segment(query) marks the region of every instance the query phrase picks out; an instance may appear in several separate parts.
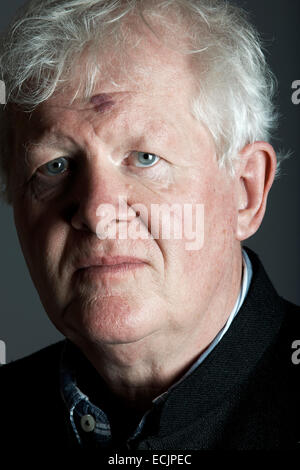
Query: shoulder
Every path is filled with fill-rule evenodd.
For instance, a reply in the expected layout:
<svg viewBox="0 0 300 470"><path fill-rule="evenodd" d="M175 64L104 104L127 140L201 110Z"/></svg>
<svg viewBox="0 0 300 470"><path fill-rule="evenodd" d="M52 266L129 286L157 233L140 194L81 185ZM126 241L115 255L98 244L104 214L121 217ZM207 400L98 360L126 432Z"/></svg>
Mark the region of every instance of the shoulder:
<svg viewBox="0 0 300 470"><path fill-rule="evenodd" d="M281 344L289 356L293 356L293 352L296 348L300 350L300 307L284 299L280 298L280 299L284 313L283 319L279 333L279 344ZM298 378L300 378L300 368L297 374ZM295 365L291 357L289 361ZM299 353L299 363L300 361L300 351Z"/></svg>
<svg viewBox="0 0 300 470"><path fill-rule="evenodd" d="M0 428L0 440L4 446L16 445L16 448L28 451L31 447L50 450L68 446L69 441L68 426L68 414L60 390L60 360L65 341L61 341L25 357L0 367L0 410L1 422L5 423ZM19 435L19 429L26 430Z"/></svg>
<svg viewBox="0 0 300 470"><path fill-rule="evenodd" d="M30 355L15 361L9 363L0 367L0 385L2 396L7 390L10 394L17 387L20 392L20 387L24 387L25 390L32 387L38 388L40 386L45 386L47 382L53 382L53 376L58 374L60 357L65 341L63 340L40 350Z"/></svg>
<svg viewBox="0 0 300 470"><path fill-rule="evenodd" d="M251 262L253 273L248 293L237 319L240 330L245 332L243 338L253 345L248 347L249 356L255 357L259 350L261 359L260 365L265 377L269 371L270 384L275 378L281 385L276 388L288 389L293 391L299 382L300 374L300 366L293 361L296 346L298 350L300 346L300 307L286 300L279 295L272 284L258 256L251 249L245 248Z"/></svg>
<svg viewBox="0 0 300 470"><path fill-rule="evenodd" d="M256 315L256 324L260 325L260 330L263 330L265 337L272 329L272 339L270 335L270 345L276 345L275 350L279 356L279 353L285 364L291 363L292 346L294 342L300 340L300 307L278 295L267 274L258 256L250 249L246 247L246 251L251 261L253 272L252 280L247 298L245 303L246 307L251 313L251 315Z"/></svg>
<svg viewBox="0 0 300 470"><path fill-rule="evenodd" d="M287 314L291 320L295 322L299 325L300 323L300 306L297 305L282 298L281 299L281 300L284 306L284 308Z"/></svg>
<svg viewBox="0 0 300 470"><path fill-rule="evenodd" d="M254 310L258 309L262 311L269 311L278 315L279 311L285 316L287 315L290 321L299 321L300 307L282 298L275 289L269 277L264 268L264 267L257 254L247 247L243 247L249 258L251 263L252 275L252 279L247 297L251 299L251 306Z"/></svg>

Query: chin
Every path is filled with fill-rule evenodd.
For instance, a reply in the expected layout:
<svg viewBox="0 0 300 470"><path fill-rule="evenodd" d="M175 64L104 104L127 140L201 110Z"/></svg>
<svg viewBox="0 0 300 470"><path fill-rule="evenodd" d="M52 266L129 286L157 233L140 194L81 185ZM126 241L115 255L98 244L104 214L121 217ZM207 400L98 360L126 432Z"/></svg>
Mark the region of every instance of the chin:
<svg viewBox="0 0 300 470"><path fill-rule="evenodd" d="M136 302L130 302L126 299L117 297L107 297L95 300L84 307L79 304L70 308L64 318L63 334L75 343L82 342L82 341L101 345L110 344L120 344L133 343L141 340L155 331L158 327L157 322L154 317L152 318L149 312L154 313L154 309L147 308L144 304L139 306Z"/></svg>

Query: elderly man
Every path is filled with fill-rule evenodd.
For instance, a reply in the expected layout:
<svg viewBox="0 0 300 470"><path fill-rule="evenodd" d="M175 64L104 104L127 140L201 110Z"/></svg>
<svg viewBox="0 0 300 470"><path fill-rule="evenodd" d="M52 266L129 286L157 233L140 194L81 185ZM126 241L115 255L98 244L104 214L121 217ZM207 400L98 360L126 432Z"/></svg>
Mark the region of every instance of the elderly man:
<svg viewBox="0 0 300 470"><path fill-rule="evenodd" d="M264 60L257 35L240 10L221 1L139 0L33 0L26 5L6 35L1 58L2 77L6 85L8 102L2 113L1 161L6 200L12 204L18 236L32 278L48 316L66 340L1 368L1 442L51 449L66 448L96 448L101 453L126 450L243 449L296 449L299 444L299 370L292 360L292 343L300 329L300 309L278 297L255 253L241 249L241 242L256 233L264 216L268 193L275 177L277 158L268 140L276 117L272 103L273 78Z"/></svg>

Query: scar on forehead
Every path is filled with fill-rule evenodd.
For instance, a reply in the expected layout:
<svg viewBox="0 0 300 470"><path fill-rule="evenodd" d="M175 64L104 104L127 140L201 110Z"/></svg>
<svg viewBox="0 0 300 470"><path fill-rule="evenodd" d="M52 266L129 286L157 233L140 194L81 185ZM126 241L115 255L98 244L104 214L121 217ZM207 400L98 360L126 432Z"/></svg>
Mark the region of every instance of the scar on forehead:
<svg viewBox="0 0 300 470"><path fill-rule="evenodd" d="M96 111L100 113L106 111L111 108L115 105L115 101L113 99L111 95L104 93L102 94L95 95L91 98L90 102L94 105Z"/></svg>

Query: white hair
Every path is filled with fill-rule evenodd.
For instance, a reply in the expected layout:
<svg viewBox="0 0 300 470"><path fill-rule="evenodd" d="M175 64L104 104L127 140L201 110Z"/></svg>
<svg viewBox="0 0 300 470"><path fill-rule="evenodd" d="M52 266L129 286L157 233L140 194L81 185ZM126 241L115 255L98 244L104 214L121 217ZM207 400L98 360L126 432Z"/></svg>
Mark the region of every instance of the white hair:
<svg viewBox="0 0 300 470"><path fill-rule="evenodd" d="M85 53L86 61L86 73L81 74L82 82L77 86L84 87L85 96L90 96L99 74L99 65L95 59L100 52L113 47L120 53L126 51L130 37L135 34L129 24L124 28L127 19L135 15L136 22L142 21L156 35L166 42L173 36L180 50L190 56L193 64L197 94L192 102L192 110L197 119L208 128L214 139L220 166L230 169L233 175L233 165L244 145L260 140L268 141L275 126L278 118L273 102L276 81L266 62L258 34L249 22L244 11L222 0L32 0L20 11L3 38L0 59L1 77L6 86L7 106L1 110L0 119L1 138L0 149L0 161L3 195L7 202L11 202L8 184L9 160L13 129L9 116L10 105L16 105L26 112L32 112L35 108L69 83L75 65Z"/></svg>

